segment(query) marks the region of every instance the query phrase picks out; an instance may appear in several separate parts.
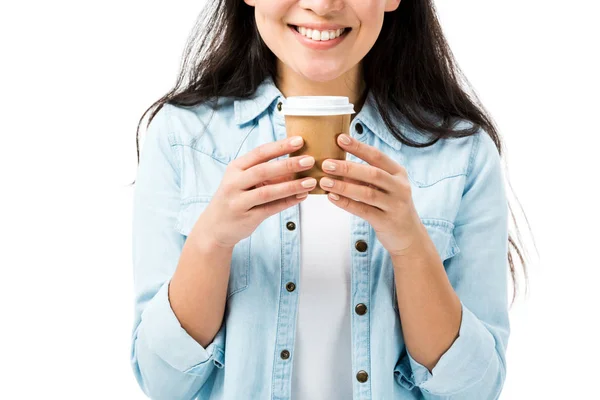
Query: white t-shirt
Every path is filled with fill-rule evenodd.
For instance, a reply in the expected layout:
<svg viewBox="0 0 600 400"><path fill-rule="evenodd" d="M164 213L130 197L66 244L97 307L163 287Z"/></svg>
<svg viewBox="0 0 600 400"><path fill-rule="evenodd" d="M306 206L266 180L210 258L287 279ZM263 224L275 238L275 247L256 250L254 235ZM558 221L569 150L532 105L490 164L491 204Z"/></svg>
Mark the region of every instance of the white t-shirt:
<svg viewBox="0 0 600 400"><path fill-rule="evenodd" d="M351 335L350 326L350 242L351 214L331 203L326 195L310 195L300 205L300 232L301 248L299 294L299 303L293 359L292 382L292 400L321 400L352 399Z"/></svg>

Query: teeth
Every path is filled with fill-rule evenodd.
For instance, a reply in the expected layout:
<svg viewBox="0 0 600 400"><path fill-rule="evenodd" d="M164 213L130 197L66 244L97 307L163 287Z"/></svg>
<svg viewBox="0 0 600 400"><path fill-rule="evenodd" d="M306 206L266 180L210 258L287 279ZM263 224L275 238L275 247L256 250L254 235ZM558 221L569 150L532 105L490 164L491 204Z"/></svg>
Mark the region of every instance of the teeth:
<svg viewBox="0 0 600 400"><path fill-rule="evenodd" d="M308 28L302 27L296 27L296 30L301 34L316 41L324 41L333 39L339 37L345 30L345 28L334 30L323 31L313 30Z"/></svg>

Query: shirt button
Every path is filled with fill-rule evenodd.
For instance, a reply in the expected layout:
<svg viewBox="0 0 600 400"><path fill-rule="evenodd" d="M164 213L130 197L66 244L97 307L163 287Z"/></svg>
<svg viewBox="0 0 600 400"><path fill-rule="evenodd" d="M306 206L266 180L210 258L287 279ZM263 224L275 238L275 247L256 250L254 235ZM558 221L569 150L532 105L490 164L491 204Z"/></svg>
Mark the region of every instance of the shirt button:
<svg viewBox="0 0 600 400"><path fill-rule="evenodd" d="M363 240L358 240L355 244L355 248L360 252L364 252L366 251L368 247L367 243Z"/></svg>
<svg viewBox="0 0 600 400"><path fill-rule="evenodd" d="M292 231L295 230L295 226L296 227L294 222L287 222L286 226L288 230Z"/></svg>
<svg viewBox="0 0 600 400"><path fill-rule="evenodd" d="M289 282L286 284L286 288L288 292L293 292L295 290L296 286L293 282Z"/></svg>
<svg viewBox="0 0 600 400"><path fill-rule="evenodd" d="M277 105L277 110L280 111L281 111L282 107L282 102L278 102Z"/></svg>
<svg viewBox="0 0 600 400"><path fill-rule="evenodd" d="M355 312L359 315L363 315L366 314L367 310L366 304L360 303L358 304L357 304L355 308Z"/></svg>
<svg viewBox="0 0 600 400"><path fill-rule="evenodd" d="M362 383L366 382L368 379L368 375L366 371L362 370L358 372L356 376L357 380Z"/></svg>
<svg viewBox="0 0 600 400"><path fill-rule="evenodd" d="M356 123L355 128L355 129L358 134L362 134L363 132L363 128L362 124L358 123Z"/></svg>
<svg viewBox="0 0 600 400"><path fill-rule="evenodd" d="M280 357L284 360L285 360L289 359L290 355L290 352L287 350L283 350L282 352L281 350Z"/></svg>

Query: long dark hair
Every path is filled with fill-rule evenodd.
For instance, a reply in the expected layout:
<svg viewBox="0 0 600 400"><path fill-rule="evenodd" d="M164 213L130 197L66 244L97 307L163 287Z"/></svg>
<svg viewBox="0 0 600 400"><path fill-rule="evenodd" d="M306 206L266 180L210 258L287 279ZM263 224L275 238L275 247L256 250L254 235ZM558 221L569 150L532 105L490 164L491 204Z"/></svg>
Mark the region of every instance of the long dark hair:
<svg viewBox="0 0 600 400"><path fill-rule="evenodd" d="M364 85L372 91L382 118L393 135L406 146L427 147L443 138L471 136L483 129L492 138L501 156L503 146L493 119L483 106L456 62L441 29L432 0L403 0L395 11L385 13L383 26L377 41L362 61ZM203 102L215 101L219 97L245 98L253 94L260 83L267 77L277 78L276 57L262 40L255 23L254 8L239 0L210 0L198 19L186 45L179 75L174 87L145 111L139 121L136 136L137 157L139 162L139 128L146 114L152 110L148 124L165 103L181 106L193 106ZM524 247L517 227L518 245L510 233L508 257L514 289L512 300L514 302L518 288L511 246L522 264L527 289L527 272ZM408 120L417 130L430 133L433 138L429 143L415 142L405 136L392 122L392 116L399 116ZM462 119L473 124L468 129L456 130L453 122ZM428 112L441 117L441 124L432 121ZM513 211L509 204L512 221L517 226Z"/></svg>

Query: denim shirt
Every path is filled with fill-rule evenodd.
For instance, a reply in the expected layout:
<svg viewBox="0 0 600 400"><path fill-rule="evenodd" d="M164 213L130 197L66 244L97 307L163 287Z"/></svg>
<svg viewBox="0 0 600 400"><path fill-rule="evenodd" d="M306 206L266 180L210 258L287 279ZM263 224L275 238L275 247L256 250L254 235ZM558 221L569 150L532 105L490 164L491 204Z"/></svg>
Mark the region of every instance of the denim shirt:
<svg viewBox="0 0 600 400"><path fill-rule="evenodd" d="M216 111L205 103L188 108L166 104L152 120L144 140L136 180L133 205L133 259L135 302L130 364L141 389L152 399L290 399L298 302L300 242L299 204L264 220L253 233L234 247L223 323L212 342L205 349L183 330L169 304L168 287L187 236L212 198L230 162L263 144L286 138L284 118L277 104L286 100L271 78L266 78L250 98L219 98ZM404 343L391 258L366 220L351 215L351 352L354 400L421 399L497 399L506 377L505 353L510 332L507 303L508 209L500 157L490 136L482 130L469 137L441 140L426 148L409 147L396 139L386 127L369 92L364 105L351 122L350 135L361 142L373 146L406 168L410 179L415 207L438 253L450 281L461 301L462 313L459 335L431 371L411 357ZM397 126L414 141L426 141L414 128L398 119ZM361 315L354 311L354 305L361 303L369 310ZM366 163L348 152L347 161ZM280 356L287 349L289 357Z"/></svg>

